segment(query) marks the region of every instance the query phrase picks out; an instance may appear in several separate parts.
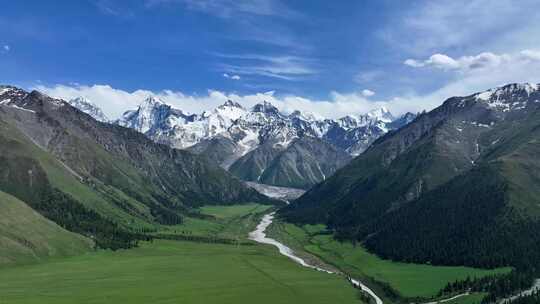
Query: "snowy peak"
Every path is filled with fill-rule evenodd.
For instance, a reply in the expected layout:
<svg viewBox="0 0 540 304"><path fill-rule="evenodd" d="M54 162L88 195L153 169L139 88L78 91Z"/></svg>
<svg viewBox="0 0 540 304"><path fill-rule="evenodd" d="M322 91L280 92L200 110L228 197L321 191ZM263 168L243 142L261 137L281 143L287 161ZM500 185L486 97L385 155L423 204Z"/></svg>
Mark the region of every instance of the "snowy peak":
<svg viewBox="0 0 540 304"><path fill-rule="evenodd" d="M349 129L358 127L360 124L360 120L358 117L350 115L345 116L337 120L338 124L342 127L346 129Z"/></svg>
<svg viewBox="0 0 540 304"><path fill-rule="evenodd" d="M393 123L394 119L393 115L385 108L378 109L366 114L358 116L350 115L337 120L320 118L310 113L295 111L288 115L282 114L277 107L267 101L254 105L251 109L247 110L238 103L230 100L210 111L206 111L198 115L187 116L180 111L154 98L148 98L135 110L126 112L123 118L116 122L123 126L132 128L146 134L158 142L166 143L176 148L187 148L204 141L210 140L217 136L231 140L236 147L236 155L240 157L262 145L268 144L279 149L286 149L296 138L311 137L320 139L354 155L362 151L379 136L391 129L395 128ZM395 126L401 126L407 120L403 120Z"/></svg>
<svg viewBox="0 0 540 304"><path fill-rule="evenodd" d="M371 111L367 113L367 116L376 120L384 122L389 123L395 120L395 118L386 107L382 107Z"/></svg>
<svg viewBox="0 0 540 304"><path fill-rule="evenodd" d="M264 101L263 103L257 104L252 108L252 112L256 112L270 114L278 114L280 113L278 109L272 104L270 102Z"/></svg>
<svg viewBox="0 0 540 304"><path fill-rule="evenodd" d="M232 107L235 108L244 109L240 104L229 99L225 103L218 107L219 108L228 108Z"/></svg>
<svg viewBox="0 0 540 304"><path fill-rule="evenodd" d="M164 105L165 103L160 99L156 97L152 96L148 96L141 104L141 106L150 107L158 105Z"/></svg>
<svg viewBox="0 0 540 304"><path fill-rule="evenodd" d="M325 119L312 113L308 112L302 112L298 110L294 110L289 116L289 117L294 119L295 118L305 121L310 122L321 121Z"/></svg>
<svg viewBox="0 0 540 304"><path fill-rule="evenodd" d="M514 83L471 95L476 101L484 103L489 107L496 110L500 110L503 112L507 112L513 110L520 110L526 108L528 105L529 101L539 102L540 98L540 94L539 85L532 85L528 83Z"/></svg>
<svg viewBox="0 0 540 304"><path fill-rule="evenodd" d="M116 123L122 126L132 128L142 133L146 133L157 129L161 129L173 122L183 121L189 118L185 115L180 110L174 109L156 97L149 96L139 105L137 109L125 112L122 117Z"/></svg>
<svg viewBox="0 0 540 304"><path fill-rule="evenodd" d="M210 114L206 113L206 117L213 115L211 114L216 115L221 116L222 119L227 120L233 121L236 120L242 116L246 113L246 110L239 103L231 101L232 100L228 100L223 104L218 107Z"/></svg>
<svg viewBox="0 0 540 304"><path fill-rule="evenodd" d="M24 98L28 93L16 87L0 85L0 104L7 103L13 100L20 99Z"/></svg>
<svg viewBox="0 0 540 304"><path fill-rule="evenodd" d="M148 96L138 107L138 111L141 112L150 112L155 111L159 108L168 108L170 109L171 107L158 98L152 96Z"/></svg>
<svg viewBox="0 0 540 304"><path fill-rule="evenodd" d="M67 102L72 106L89 115L95 119L102 122L108 122L109 120L99 107L86 98L81 96L70 100L70 101Z"/></svg>

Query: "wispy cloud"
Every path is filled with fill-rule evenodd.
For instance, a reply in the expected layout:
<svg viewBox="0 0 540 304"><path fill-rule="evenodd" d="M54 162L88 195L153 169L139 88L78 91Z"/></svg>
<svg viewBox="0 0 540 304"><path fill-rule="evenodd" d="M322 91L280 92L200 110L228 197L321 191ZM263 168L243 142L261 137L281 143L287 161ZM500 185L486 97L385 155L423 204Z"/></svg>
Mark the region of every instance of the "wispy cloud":
<svg viewBox="0 0 540 304"><path fill-rule="evenodd" d="M381 70L371 70L369 71L364 71L359 73L355 75L354 80L356 82L361 84L370 83L378 80L382 77L384 76L384 72Z"/></svg>
<svg viewBox="0 0 540 304"><path fill-rule="evenodd" d="M9 45L5 44L6 45L3 45L0 51L0 53L5 53L3 54L10 52L11 48Z"/></svg>
<svg viewBox="0 0 540 304"><path fill-rule="evenodd" d="M318 73L316 60L294 56L272 56L252 54L244 54L240 55L228 54L215 54L216 56L234 61L236 63L225 63L218 65L218 68L229 73L244 75L255 75L286 80L295 80L307 77Z"/></svg>
<svg viewBox="0 0 540 304"><path fill-rule="evenodd" d="M170 9L181 8L219 18L225 21L227 28L224 29L220 36L227 39L239 41L249 41L263 43L272 46L286 47L292 49L301 50L305 50L311 47L298 41L302 40L292 33L290 28L280 22L284 20L288 21L301 22L307 21L305 17L302 13L292 9L283 2L279 0L146 0L145 6L150 9L166 6L170 7Z"/></svg>
<svg viewBox="0 0 540 304"><path fill-rule="evenodd" d="M117 1L111 0L93 0L92 2L98 9L100 11L104 14L122 18L134 18L135 14L130 7L125 5L121 6Z"/></svg>
<svg viewBox="0 0 540 304"><path fill-rule="evenodd" d="M278 0L146 0L146 7L151 8L163 5L180 4L191 10L206 13L218 17L226 19L249 15L258 16L292 17L298 15Z"/></svg>
<svg viewBox="0 0 540 304"><path fill-rule="evenodd" d="M422 1L415 5L409 5L410 10L400 14L384 28L379 31L379 36L391 45L411 54L422 55L452 48L475 51L480 47L500 50L519 45L524 48L529 48L540 41L540 23L538 9L538 2L534 0L521 0L517 6L514 0L443 0L441 1Z"/></svg>

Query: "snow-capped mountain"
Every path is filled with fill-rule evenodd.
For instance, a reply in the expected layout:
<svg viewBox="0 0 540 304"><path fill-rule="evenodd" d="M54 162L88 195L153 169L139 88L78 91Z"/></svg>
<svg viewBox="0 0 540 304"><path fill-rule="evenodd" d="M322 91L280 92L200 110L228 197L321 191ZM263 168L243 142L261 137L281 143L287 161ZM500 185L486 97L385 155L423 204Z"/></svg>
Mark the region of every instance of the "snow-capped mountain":
<svg viewBox="0 0 540 304"><path fill-rule="evenodd" d="M105 115L101 109L85 97L78 97L68 101L69 104L83 112L89 115L95 119L102 122L108 122L109 120L107 116Z"/></svg>
<svg viewBox="0 0 540 304"><path fill-rule="evenodd" d="M484 103L488 106L506 112L513 110L520 110L525 108L530 100L531 95L537 93L540 89L540 85L534 85L527 83L519 84L515 83L492 89L479 93L473 95L475 99ZM535 103L540 102L540 100L534 100Z"/></svg>
<svg viewBox="0 0 540 304"><path fill-rule="evenodd" d="M309 183L300 183L295 186L308 187L316 182L324 179L347 162L351 157L360 154L376 139L390 130L398 128L410 121L411 114L395 119L387 109L381 108L359 116L350 115L336 120L319 118L312 114L295 111L288 115L280 112L278 108L266 101L247 109L235 102L230 100L211 111L189 115L153 97L149 97L136 109L125 113L116 123L120 125L138 130L158 142L165 143L176 148L187 149L195 153L207 155L243 179L290 186L289 182L275 182L284 178L276 177L284 170L309 172L302 175L311 175ZM274 170L270 181L266 180L268 166L281 166L281 170ZM284 152L291 157L301 158L294 161L283 159ZM309 161L308 169L298 169ZM312 154L316 145L320 155ZM316 140L307 142L302 138L312 138ZM328 157L333 158L328 165ZM283 169L292 165L295 168Z"/></svg>

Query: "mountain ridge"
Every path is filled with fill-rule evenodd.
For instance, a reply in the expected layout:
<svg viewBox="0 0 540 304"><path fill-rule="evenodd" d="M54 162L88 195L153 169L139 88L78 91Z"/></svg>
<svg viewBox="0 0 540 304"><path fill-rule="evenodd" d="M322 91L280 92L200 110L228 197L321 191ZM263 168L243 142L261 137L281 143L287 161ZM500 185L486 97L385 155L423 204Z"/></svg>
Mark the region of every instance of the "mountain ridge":
<svg viewBox="0 0 540 304"><path fill-rule="evenodd" d="M294 111L290 114L285 114L266 100L248 109L230 99L224 103L211 111L188 115L182 111L162 102L148 104L144 102L135 110L128 111L114 123L133 128L145 134L157 142L163 143L209 157L237 176L248 181L255 181L272 184L277 186L296 187L300 185L305 189L324 179L355 156L363 152L375 139L392 129L400 128L416 116L412 112L395 119L387 109L378 109L361 116L350 115L337 120L318 118L311 114ZM298 145L301 141L297 140L306 137L317 139L318 145L327 152L338 156L330 166L326 166L325 153L318 155L312 150L300 149L308 153L297 157L297 162L286 161L286 163L271 165L274 160L291 160L290 157L279 157L292 145ZM268 166L281 169L280 175L294 175L301 179L297 182L291 182L290 178L260 178L269 170ZM327 167L322 174L312 174L304 178L297 173L309 167L314 168ZM254 154L265 154L264 160L259 157L253 158Z"/></svg>
<svg viewBox="0 0 540 304"><path fill-rule="evenodd" d="M398 130L382 136L362 154L327 180L317 185L279 213L286 219L298 223L325 223L335 230L338 238L364 242L367 248L383 257L402 261L451 265L464 265L485 267L534 265L540 258L533 254L519 253L534 251L531 242L539 241L537 236L525 232L528 227L538 227L540 211L536 202L540 201L538 175L535 170L540 167L534 156L538 152L540 100L539 85L511 84L462 97L452 97L432 111L419 115L413 122Z"/></svg>
<svg viewBox="0 0 540 304"><path fill-rule="evenodd" d="M245 186L242 182L209 160L186 151L178 150L156 143L137 131L119 126L100 122L62 100L51 98L36 91L29 92L13 87L0 87L0 94L0 165L0 190L16 197L49 219L69 230L93 238L100 247L117 249L133 246L138 239L146 237L138 232L165 225L179 224L201 204L228 204L248 202L275 203L274 201Z"/></svg>

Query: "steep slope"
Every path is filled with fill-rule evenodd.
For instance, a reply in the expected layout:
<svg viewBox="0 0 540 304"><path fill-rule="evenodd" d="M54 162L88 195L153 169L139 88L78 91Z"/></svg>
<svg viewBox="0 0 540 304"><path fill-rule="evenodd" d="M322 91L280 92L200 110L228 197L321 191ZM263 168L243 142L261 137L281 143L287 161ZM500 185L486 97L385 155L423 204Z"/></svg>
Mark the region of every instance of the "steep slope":
<svg viewBox="0 0 540 304"><path fill-rule="evenodd" d="M89 115L96 120L102 122L106 122L110 121L108 117L104 114L102 110L88 99L83 97L78 97L68 101L68 103L72 106Z"/></svg>
<svg viewBox="0 0 540 304"><path fill-rule="evenodd" d="M93 241L80 235L67 231L53 222L45 218L29 207L23 202L12 196L0 191L0 249L0 265L25 262L36 260L48 257L68 256L79 254L92 249L94 245Z"/></svg>
<svg viewBox="0 0 540 304"><path fill-rule="evenodd" d="M339 237L365 240L368 248L385 257L409 261L486 266L511 265L531 263L539 259L534 253L527 254L540 239L536 233L526 231L538 225L540 179L535 169L540 165L534 155L538 152L540 93L537 86L514 84L465 97L449 98L441 107L418 117L410 124L377 140L367 151L326 181L318 185L281 213L288 219L297 222L325 222L338 231Z"/></svg>
<svg viewBox="0 0 540 304"><path fill-rule="evenodd" d="M119 247L128 246L137 235L130 232L142 229L152 229L155 224L178 224L191 208L204 204L221 204L245 202L268 202L267 198L248 188L228 173L211 162L187 152L177 150L153 142L140 133L122 127L101 123L62 101L50 98L35 91L30 93L15 88L3 89L0 98L0 156L3 160L0 164L0 189L19 198L44 215L72 231L95 236L100 246Z"/></svg>
<svg viewBox="0 0 540 304"><path fill-rule="evenodd" d="M234 163L230 170L234 174L245 180L254 180L266 184L304 189L309 188L316 183L325 179L338 169L350 161L351 157L345 152L319 139L311 137L302 137L295 140L286 148L277 148L272 145L266 144L249 153Z"/></svg>
<svg viewBox="0 0 540 304"><path fill-rule="evenodd" d="M367 246L385 256L420 261L431 260L435 262L451 261L456 264L474 264L487 266L504 265L515 265L524 268L536 267L539 260L540 238L537 232L540 227L540 163L537 157L540 152L540 109L529 108L526 116L502 122L500 126L486 133L481 144L485 150L477 160L473 169L453 179L441 187L427 193L409 206L387 214L381 221L388 223L381 227L368 227L363 233L377 231L375 235L367 240ZM451 255L453 247L459 242L460 255ZM399 240L392 234L400 230ZM412 219L417 223L413 226L407 225ZM432 241L437 242L437 246L426 245ZM399 228L405 225L410 228L405 231Z"/></svg>

